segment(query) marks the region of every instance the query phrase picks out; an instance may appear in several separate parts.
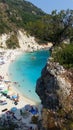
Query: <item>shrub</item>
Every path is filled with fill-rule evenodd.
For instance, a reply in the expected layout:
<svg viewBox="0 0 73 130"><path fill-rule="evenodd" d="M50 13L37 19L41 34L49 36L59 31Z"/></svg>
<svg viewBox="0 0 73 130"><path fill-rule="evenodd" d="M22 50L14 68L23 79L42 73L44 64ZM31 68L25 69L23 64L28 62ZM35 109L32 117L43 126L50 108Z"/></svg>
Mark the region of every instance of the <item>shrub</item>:
<svg viewBox="0 0 73 130"><path fill-rule="evenodd" d="M67 68L73 68L73 44L69 44L69 45L64 46L56 48L57 49L53 52L52 56L54 57L54 61L58 62L62 65Z"/></svg>
<svg viewBox="0 0 73 130"><path fill-rule="evenodd" d="M38 116L32 116L32 123L37 124L38 122Z"/></svg>

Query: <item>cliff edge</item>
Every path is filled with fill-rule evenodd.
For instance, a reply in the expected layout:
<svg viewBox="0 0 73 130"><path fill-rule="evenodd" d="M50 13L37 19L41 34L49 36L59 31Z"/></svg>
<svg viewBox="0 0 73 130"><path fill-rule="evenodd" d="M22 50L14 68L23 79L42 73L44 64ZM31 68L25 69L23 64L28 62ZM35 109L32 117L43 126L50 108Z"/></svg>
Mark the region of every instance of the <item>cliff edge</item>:
<svg viewBox="0 0 73 130"><path fill-rule="evenodd" d="M70 127L69 125L69 129L71 126L71 130L73 129L73 81L72 83L73 76L73 72L68 70L64 69L64 67L60 65L61 64L55 62L51 62L51 60L48 60L47 64L46 65L42 71L41 76L38 80L37 83L36 87L36 91L39 96L41 100L42 105L43 103L42 116L42 125L41 130L49 130L51 127L53 130L55 129L59 129L59 130L67 127L67 129L64 130L68 130L68 127L66 124L68 122L72 123Z"/></svg>

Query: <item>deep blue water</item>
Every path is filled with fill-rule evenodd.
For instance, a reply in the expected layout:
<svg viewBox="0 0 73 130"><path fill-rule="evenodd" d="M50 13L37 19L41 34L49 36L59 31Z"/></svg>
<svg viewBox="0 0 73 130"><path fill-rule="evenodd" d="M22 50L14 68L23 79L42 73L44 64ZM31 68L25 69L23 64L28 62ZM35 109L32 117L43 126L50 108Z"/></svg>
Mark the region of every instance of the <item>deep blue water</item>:
<svg viewBox="0 0 73 130"><path fill-rule="evenodd" d="M37 79L41 76L41 73L42 69L45 65L49 56L50 56L50 52L47 50L43 50L39 51L31 53L24 53L24 54L19 56L15 61L11 63L9 69L9 73L11 81L16 82L18 82L18 84L15 84L15 87L23 94L30 99L33 100L38 103L40 102L40 100L38 96L35 92L36 83Z"/></svg>

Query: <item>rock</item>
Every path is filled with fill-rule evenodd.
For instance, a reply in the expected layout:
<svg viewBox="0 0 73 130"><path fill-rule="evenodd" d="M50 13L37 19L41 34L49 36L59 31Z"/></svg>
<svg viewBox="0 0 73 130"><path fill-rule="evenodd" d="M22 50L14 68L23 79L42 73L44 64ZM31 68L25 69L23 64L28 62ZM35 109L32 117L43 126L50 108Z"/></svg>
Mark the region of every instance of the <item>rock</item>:
<svg viewBox="0 0 73 130"><path fill-rule="evenodd" d="M47 61L47 63L43 70L42 71L41 76L38 80L36 86L36 91L39 96L44 107L54 110L60 109L58 108L61 106L66 107L67 103L67 99L69 98L71 91L72 86L70 81L66 75L67 74L67 70L64 69L63 66L59 65L59 63L58 63Z"/></svg>
<svg viewBox="0 0 73 130"><path fill-rule="evenodd" d="M36 88L36 92L40 98L41 100L42 106L43 104L42 113L42 119L41 123L39 127L41 127L38 129L43 130L51 130L49 129L54 130L54 129L56 130L60 130L58 129L63 130L64 128L68 129L66 128L71 128L70 122L73 122L73 117L72 119L73 115L73 73L68 71L63 68L63 66L59 65L60 64L55 62L49 61L47 61L47 63L45 67L44 67L42 71L41 76L37 81Z"/></svg>
<svg viewBox="0 0 73 130"><path fill-rule="evenodd" d="M38 41L37 43L34 36L31 36L24 31L26 30L21 29L19 31L18 29L16 33L14 32L13 32L6 34L2 34L0 37L0 46L6 48L7 48L6 43L6 42L11 36L12 35L16 35L16 37L17 37L20 48L22 51L30 51L28 52L36 51L42 49L46 49L47 48L48 49L52 47L54 45L52 43L48 43L45 45L41 44L40 46L38 43Z"/></svg>
<svg viewBox="0 0 73 130"><path fill-rule="evenodd" d="M5 48L6 48L6 41L10 38L11 34L11 33L7 34L2 34L0 37L0 46L1 46Z"/></svg>

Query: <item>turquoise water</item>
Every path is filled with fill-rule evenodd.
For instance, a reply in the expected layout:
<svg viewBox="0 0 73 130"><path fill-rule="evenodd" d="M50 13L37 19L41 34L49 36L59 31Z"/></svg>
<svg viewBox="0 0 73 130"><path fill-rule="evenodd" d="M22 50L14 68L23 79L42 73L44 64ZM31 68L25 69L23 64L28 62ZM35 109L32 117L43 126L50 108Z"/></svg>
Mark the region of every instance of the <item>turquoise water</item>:
<svg viewBox="0 0 73 130"><path fill-rule="evenodd" d="M40 100L38 96L35 91L36 83L37 79L41 76L41 71L42 69L45 65L49 56L50 56L50 52L47 50L43 50L39 51L31 53L26 53L21 55L13 62L11 64L9 68L9 73L11 81L16 82L18 83L14 85L16 86L15 87L23 94L30 99L38 103L40 102Z"/></svg>

